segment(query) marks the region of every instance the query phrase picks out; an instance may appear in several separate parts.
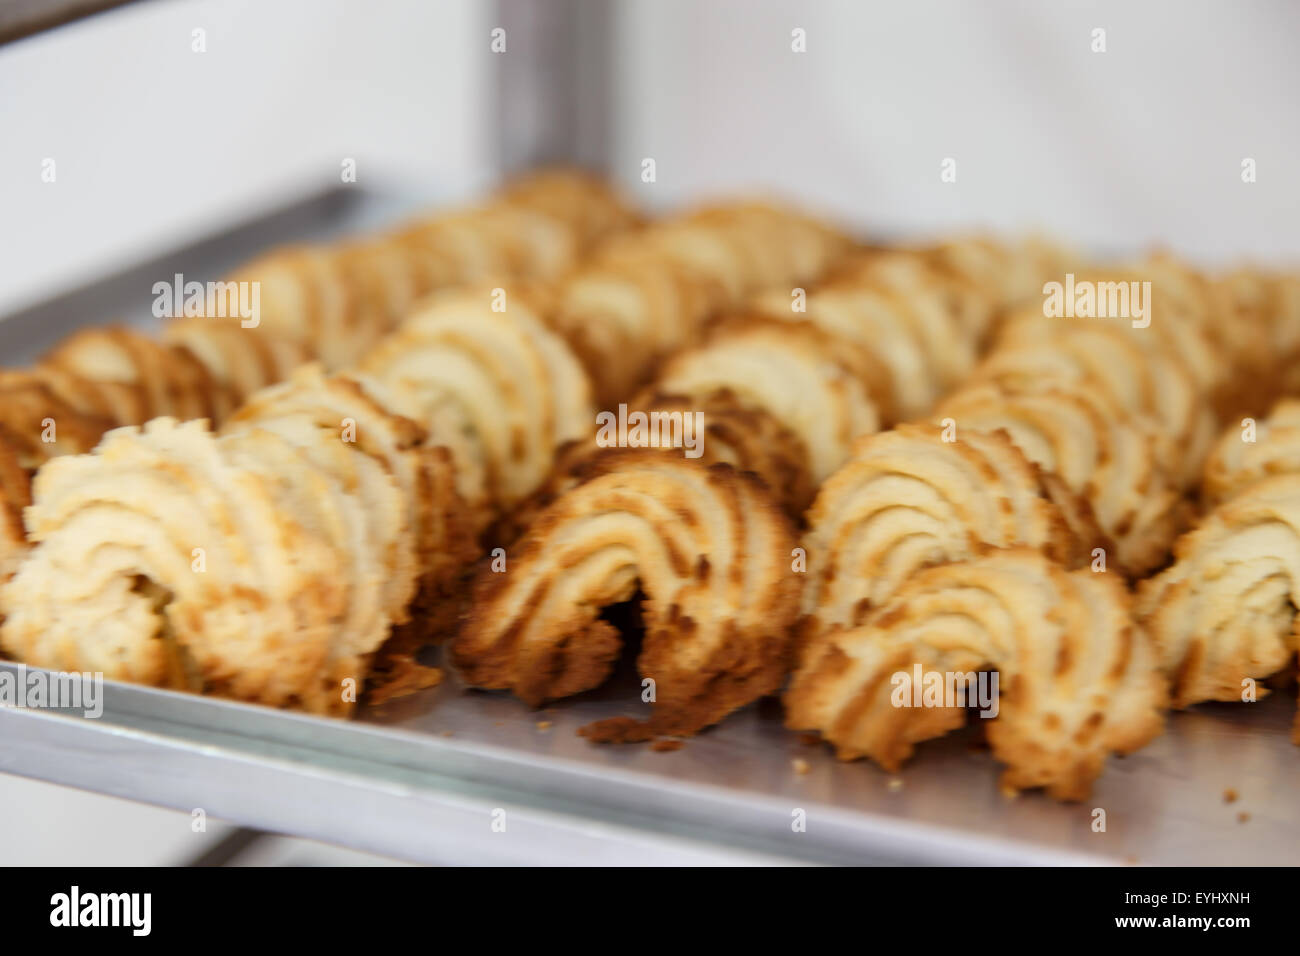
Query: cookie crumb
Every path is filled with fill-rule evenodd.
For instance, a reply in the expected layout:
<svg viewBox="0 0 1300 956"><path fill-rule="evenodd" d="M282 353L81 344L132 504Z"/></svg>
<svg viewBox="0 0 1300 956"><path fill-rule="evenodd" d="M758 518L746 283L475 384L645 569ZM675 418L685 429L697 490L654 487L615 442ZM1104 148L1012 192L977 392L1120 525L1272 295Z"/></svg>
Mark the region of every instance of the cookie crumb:
<svg viewBox="0 0 1300 956"><path fill-rule="evenodd" d="M548 720L538 720L536 726L539 731L544 731L549 730L552 726L552 722Z"/></svg>
<svg viewBox="0 0 1300 956"><path fill-rule="evenodd" d="M899 777L891 777L887 782L887 789L891 792L897 792L902 790L904 786L904 781Z"/></svg>
<svg viewBox="0 0 1300 956"><path fill-rule="evenodd" d="M1224 802L1230 804L1235 802L1238 798L1237 790L1230 788L1224 790L1223 795Z"/></svg>
<svg viewBox="0 0 1300 956"><path fill-rule="evenodd" d="M1243 824L1247 822L1251 819L1250 813L1242 811L1237 814L1237 822Z"/></svg>
<svg viewBox="0 0 1300 956"><path fill-rule="evenodd" d="M792 762L792 766L795 773L799 775L806 775L810 769L810 764L805 760L801 758L795 758Z"/></svg>
<svg viewBox="0 0 1300 956"><path fill-rule="evenodd" d="M450 738L455 734L450 730L446 730L442 732L441 736L445 738Z"/></svg>
<svg viewBox="0 0 1300 956"><path fill-rule="evenodd" d="M650 747L653 752L670 752L678 750L683 747L685 742L681 739L665 738L655 740L651 743Z"/></svg>

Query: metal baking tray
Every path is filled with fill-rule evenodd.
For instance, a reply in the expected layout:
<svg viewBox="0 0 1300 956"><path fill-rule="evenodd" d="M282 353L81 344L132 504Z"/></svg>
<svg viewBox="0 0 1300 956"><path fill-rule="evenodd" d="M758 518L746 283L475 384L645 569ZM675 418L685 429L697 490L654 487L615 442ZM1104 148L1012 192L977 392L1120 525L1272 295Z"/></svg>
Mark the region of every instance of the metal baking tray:
<svg viewBox="0 0 1300 956"><path fill-rule="evenodd" d="M981 745L977 726L924 745L900 774L889 774L866 762L841 763L826 749L782 728L779 703L763 700L672 751L590 744L575 731L595 718L640 713L639 686L628 662L598 690L535 712L509 696L466 690L451 676L439 687L362 711L351 721L334 720L106 681L104 714L96 719L50 711L0 708L0 770L182 810L203 809L210 817L425 863L677 864L1300 864L1300 831L1291 796L1300 791L1300 754L1288 738L1295 702L1280 694L1249 705L1209 705L1169 717L1168 733L1129 758L1111 760L1087 803L1064 805L1032 792L1010 800L999 792L997 763ZM273 243L369 228L407 210L400 201L349 189L320 196L0 321L0 355L6 364L25 362L74 326L147 317L152 281L177 271L206 280ZM1097 809L1105 810L1105 831L1094 829Z"/></svg>

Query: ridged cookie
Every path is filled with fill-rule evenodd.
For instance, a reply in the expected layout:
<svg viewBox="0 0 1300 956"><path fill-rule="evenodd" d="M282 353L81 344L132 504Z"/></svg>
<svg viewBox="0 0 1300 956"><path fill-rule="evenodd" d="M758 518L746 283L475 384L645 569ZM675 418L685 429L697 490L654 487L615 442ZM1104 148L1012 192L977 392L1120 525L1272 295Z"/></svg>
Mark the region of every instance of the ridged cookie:
<svg viewBox="0 0 1300 956"><path fill-rule="evenodd" d="M403 412L427 429L433 443L448 447L455 463L459 489L480 527L494 514L523 500L544 482L560 445L591 434L595 417L586 373L563 339L547 328L520 296L507 297L505 311L493 311L490 289L445 294L432 298L360 362L358 369L391 389Z"/></svg>
<svg viewBox="0 0 1300 956"><path fill-rule="evenodd" d="M1229 425L1214 446L1205 463L1201 489L1203 499L1207 504L1214 505L1226 500L1263 478L1283 474L1300 474L1300 400L1285 397L1275 405L1266 418L1254 423L1253 433L1247 429L1245 421ZM1246 441L1248 434L1254 440Z"/></svg>
<svg viewBox="0 0 1300 956"><path fill-rule="evenodd" d="M935 419L952 423L959 439L970 431L1005 431L1026 456L1046 471L1057 474L1068 488L1088 501L1102 531L1115 545L1115 565L1134 576L1146 573L1162 564L1174 539L1184 525L1190 509L1181 494L1176 479L1165 471L1162 462L1170 454L1161 447L1165 437L1152 422L1127 415L1109 393L1064 382L1057 386L1009 393L988 382L963 389L940 404Z"/></svg>
<svg viewBox="0 0 1300 956"><path fill-rule="evenodd" d="M53 459L38 475L27 525L34 547L0 597L8 617L0 631L0 645L22 662L59 669L101 671L109 678L210 692L278 706L294 706L322 713L344 713L352 707L345 680L359 693L369 656L387 636L393 613L410 584L402 580L405 526L401 491L375 459L299 420L293 429L247 428L217 439L204 423L158 419L141 428L111 431L94 454Z"/></svg>
<svg viewBox="0 0 1300 956"><path fill-rule="evenodd" d="M834 632L812 649L786 692L787 725L794 730L819 731L843 759L867 757L893 771L912 755L916 744L962 726L970 698L924 697L919 707L906 679L914 680L919 665L923 683L937 679L957 690L956 678L974 678L979 671L998 672L997 710L986 731L994 756L1006 765L1001 784L1011 791L1043 786L1054 799L1083 800L1110 753L1129 754L1161 732L1165 690L1151 642L1130 617L1128 595L1117 577L1084 570L1068 572L1037 551L1012 550L926 570L910 579L892 598L857 627Z"/></svg>
<svg viewBox="0 0 1300 956"><path fill-rule="evenodd" d="M654 681L655 701L648 721L617 720L590 731L598 739L632 739L654 733L687 735L718 721L737 708L780 687L791 661L791 627L798 609L799 575L792 573L791 558L795 540L791 524L758 481L722 464L709 467L658 452L628 451L593 460L594 475L546 507L508 554L505 572L484 568L475 584L472 610L452 646L452 660L471 686L510 690L533 706L598 686L609 674L623 645L619 631L599 617L601 609L644 593L641 611L646 630L637 664L641 676Z"/></svg>
<svg viewBox="0 0 1300 956"><path fill-rule="evenodd" d="M1300 474L1286 474L1260 479L1221 504L1175 544L1173 565L1139 586L1136 612L1156 642L1163 668L1171 680L1173 704L1181 708L1205 700L1240 701L1248 698L1249 684L1278 672L1289 663L1296 649L1294 601L1300 581Z"/></svg>
<svg viewBox="0 0 1300 956"><path fill-rule="evenodd" d="M396 412L397 400L378 383L359 375L339 374L327 377L317 365L301 367L288 381L255 394L224 427L227 434L252 426L272 430L299 428L298 421L303 420L328 440L350 444L358 451L375 459L396 484L404 506L404 524L414 532L410 540L417 575L395 574L394 583L418 579L420 613L437 616L442 604L451 599L456 583L475 556L472 529L456 487L451 455L443 448L432 445L424 428ZM392 620L404 623L412 594L399 590L399 598L389 606ZM408 543L403 537L394 539L394 543Z"/></svg>
<svg viewBox="0 0 1300 956"><path fill-rule="evenodd" d="M808 455L807 470L815 487L847 458L854 438L880 428L879 400L871 391L873 382L880 386L879 365L869 364L871 356L844 348L838 339L810 324L743 318L718 328L703 346L678 354L668 361L655 381L657 390L701 400L712 393L727 390L741 403L765 411L800 439Z"/></svg>
<svg viewBox="0 0 1300 956"><path fill-rule="evenodd" d="M741 307L750 296L767 287L790 289L817 278L848 248L848 240L833 229L792 211L756 203L740 203L713 207L655 224L611 241L562 286L553 323L583 361L593 379L598 400L607 406L633 394L649 381L657 365L669 355L698 341L706 320L724 311Z"/></svg>
<svg viewBox="0 0 1300 956"><path fill-rule="evenodd" d="M991 547L1027 546L1071 567L1084 563L1101 536L1089 527L1086 507L1075 501L1073 513L1045 493L1042 474L1004 434L967 431L955 442L944 441L941 429L927 425L907 425L859 440L850 459L823 484L808 515L808 528L802 544L807 554L803 633L809 641L834 629L858 625L926 566L972 559Z"/></svg>

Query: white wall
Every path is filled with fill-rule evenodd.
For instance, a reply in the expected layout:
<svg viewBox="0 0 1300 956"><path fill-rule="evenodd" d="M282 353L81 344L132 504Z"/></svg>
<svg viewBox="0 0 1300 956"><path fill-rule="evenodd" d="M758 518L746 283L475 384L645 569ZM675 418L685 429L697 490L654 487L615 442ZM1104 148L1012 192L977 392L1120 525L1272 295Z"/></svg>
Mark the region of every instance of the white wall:
<svg viewBox="0 0 1300 956"><path fill-rule="evenodd" d="M487 21L491 7L475 0L169 0L137 4L0 48L0 313L28 304L74 281L110 271L268 207L339 182L342 157L356 157L360 184L395 183L408 190L456 197L490 177L488 116L484 108L490 76ZM192 30L206 30L206 53L192 52ZM55 159L56 182L41 182L42 161Z"/></svg>
<svg viewBox="0 0 1300 956"><path fill-rule="evenodd" d="M1152 0L1113 2L1010 2L1006 0L823 0L801 3L770 0L626 0L620 57L627 70L621 93L618 173L634 185L641 157L657 159L658 184L637 189L647 200L670 204L705 194L762 185L782 189L885 232L929 232L971 226L1017 229L1040 227L1096 249L1123 251L1156 241L1209 260L1246 254L1300 258L1300 4L1279 0ZM957 182L940 183L940 163L946 156L957 159ZM1257 159L1258 182L1241 183L1242 158ZM791 29L807 30L807 53L791 53ZM1091 53L1092 28L1106 28L1107 53Z"/></svg>

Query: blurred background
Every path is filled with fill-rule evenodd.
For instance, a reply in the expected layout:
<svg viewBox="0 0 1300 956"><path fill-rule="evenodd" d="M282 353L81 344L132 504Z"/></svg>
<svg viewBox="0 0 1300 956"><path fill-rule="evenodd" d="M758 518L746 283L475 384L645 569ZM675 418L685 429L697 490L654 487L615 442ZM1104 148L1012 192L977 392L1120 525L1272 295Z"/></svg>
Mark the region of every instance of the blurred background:
<svg viewBox="0 0 1300 956"><path fill-rule="evenodd" d="M485 187L505 168L572 155L604 168L650 206L673 206L705 195L764 187L795 196L866 230L895 236L976 227L1048 230L1092 249L1123 251L1159 242L1199 259L1300 257L1300 123L1295 122L1300 6L1287 0L1145 0L1141 2L911 0L907 2L743 0L144 0L0 47L0 313L40 299L63 287L338 183L342 159L356 159L359 186L432 201L459 199ZM644 158L656 160L656 183L639 181ZM495 27L506 29L506 52L490 50ZM956 182L940 181L944 160L955 160ZM1254 159L1256 182L1242 183L1245 159ZM46 159L55 160L56 183L41 180ZM791 50L800 29L806 53Z"/></svg>
<svg viewBox="0 0 1300 956"><path fill-rule="evenodd" d="M762 190L794 197L870 236L922 236L957 230L1046 231L1096 253L1123 253L1158 243L1209 265L1241 258L1300 261L1300 126L1298 122L1300 5L1284 0L1102 2L755 0L143 0L0 45L0 315L11 313L166 251L331 190L355 188L392 197L396 207L463 201L508 173L542 161L577 160L603 171L649 208L671 208L706 196ZM0 777L0 862L171 862L203 855L185 816ZM0 36L24 10L69 6L24 0L2 14ZM358 182L343 186L339 169L354 160ZM654 160L654 182L642 180L646 159Z"/></svg>

